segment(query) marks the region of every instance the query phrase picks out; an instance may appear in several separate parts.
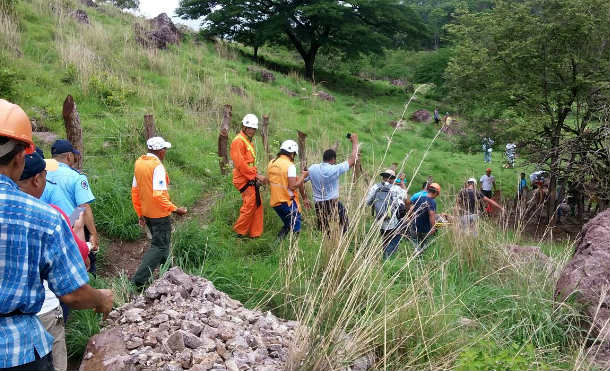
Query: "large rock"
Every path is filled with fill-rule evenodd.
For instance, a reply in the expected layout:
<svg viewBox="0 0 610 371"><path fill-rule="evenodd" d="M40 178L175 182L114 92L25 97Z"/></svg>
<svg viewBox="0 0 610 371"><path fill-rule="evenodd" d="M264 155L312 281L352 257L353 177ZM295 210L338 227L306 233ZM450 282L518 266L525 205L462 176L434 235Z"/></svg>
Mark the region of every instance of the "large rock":
<svg viewBox="0 0 610 371"><path fill-rule="evenodd" d="M121 329L117 328L113 328L96 335L91 338L88 342L84 357L79 368L80 371L91 370L131 370L135 369L128 362L130 358L123 338Z"/></svg>
<svg viewBox="0 0 610 371"><path fill-rule="evenodd" d="M583 226L579 240L573 256L563 269L557 282L555 294L557 300L564 300L572 295L576 301L583 305L585 313L590 319L596 336L610 346L610 327L609 323L610 311L610 208L598 215Z"/></svg>
<svg viewBox="0 0 610 371"><path fill-rule="evenodd" d="M410 117L412 121L426 123L431 121L432 116L430 112L424 109L420 109L416 111Z"/></svg>
<svg viewBox="0 0 610 371"><path fill-rule="evenodd" d="M162 13L149 21L150 30L146 30L143 26L138 23L134 24L136 40L141 44L147 47L165 49L170 44L178 44L183 36L166 13Z"/></svg>
<svg viewBox="0 0 610 371"><path fill-rule="evenodd" d="M78 9L71 13L71 14L78 22L89 25L90 23L89 17L85 11L81 9Z"/></svg>

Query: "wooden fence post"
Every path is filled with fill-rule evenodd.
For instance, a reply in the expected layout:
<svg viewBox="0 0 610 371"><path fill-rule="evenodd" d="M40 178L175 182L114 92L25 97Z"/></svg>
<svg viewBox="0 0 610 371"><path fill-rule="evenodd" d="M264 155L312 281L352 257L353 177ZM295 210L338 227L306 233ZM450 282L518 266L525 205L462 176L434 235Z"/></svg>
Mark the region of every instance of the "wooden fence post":
<svg viewBox="0 0 610 371"><path fill-rule="evenodd" d="M63 104L63 109L62 113L66 130L67 139L80 154L76 159L75 169L81 170L83 161L84 151L82 136L82 130L79 116L76 105L72 96L68 94Z"/></svg>
<svg viewBox="0 0 610 371"><path fill-rule="evenodd" d="M148 140L149 138L157 136L154 122L154 118L152 114L145 114L144 117L144 126L145 130L144 132L145 136L145 140Z"/></svg>
<svg viewBox="0 0 610 371"><path fill-rule="evenodd" d="M261 134L263 138L263 143L268 159L268 161L271 161L271 155L269 145L268 134L269 136L269 115L263 115L262 127Z"/></svg>
<svg viewBox="0 0 610 371"><path fill-rule="evenodd" d="M298 137L299 154L301 171L307 170L306 150L305 141L306 143L307 134L304 133L298 130L297 129Z"/></svg>
<svg viewBox="0 0 610 371"><path fill-rule="evenodd" d="M218 148L219 164L222 175L226 175L228 168L229 160L227 147L228 141L228 136L230 127L230 123L232 118L232 106L228 104L224 105L223 116L218 139Z"/></svg>

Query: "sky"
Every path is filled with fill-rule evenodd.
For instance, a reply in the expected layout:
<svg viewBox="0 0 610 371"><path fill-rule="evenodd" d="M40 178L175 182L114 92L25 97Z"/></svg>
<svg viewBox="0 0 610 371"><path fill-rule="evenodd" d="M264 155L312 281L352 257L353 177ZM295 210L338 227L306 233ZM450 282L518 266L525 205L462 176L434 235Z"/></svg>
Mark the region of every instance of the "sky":
<svg viewBox="0 0 610 371"><path fill-rule="evenodd" d="M145 16L147 18L153 18L160 14L164 12L168 14L172 19L176 23L186 24L187 25L194 29L198 29L200 22L196 20L185 20L178 18L175 14L175 10L179 5L179 0L140 0L140 4L139 11L137 14Z"/></svg>

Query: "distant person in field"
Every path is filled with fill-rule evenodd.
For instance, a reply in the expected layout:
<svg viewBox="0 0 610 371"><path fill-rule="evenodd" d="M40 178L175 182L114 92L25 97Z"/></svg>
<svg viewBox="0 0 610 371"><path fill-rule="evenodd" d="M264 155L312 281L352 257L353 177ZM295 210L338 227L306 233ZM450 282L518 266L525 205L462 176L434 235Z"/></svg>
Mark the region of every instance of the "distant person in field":
<svg viewBox="0 0 610 371"><path fill-rule="evenodd" d="M107 314L112 310L113 296L111 290L97 290L88 285L89 277L70 228L58 211L42 201L20 190L18 185L25 169L26 155L34 153L31 123L26 113L18 106L0 99L0 221L0 325L0 369L54 371L52 348L54 340L41 323L37 314L42 308L45 296L44 280L48 282L49 289L64 303L76 309L94 308L96 312ZM38 171L34 180L39 197L46 182L46 164L45 169Z"/></svg>
<svg viewBox="0 0 610 371"><path fill-rule="evenodd" d="M171 202L168 190L170 179L162 162L165 157L167 149L171 148L171 144L160 137L152 137L147 140L148 153L137 159L134 166L134 174L131 191L132 203L139 220L140 227L147 226L152 236L150 248L145 253L139 266L131 280L136 287L142 287L147 283L153 271L159 266L165 262L169 254L171 235L171 214L186 215L187 209L183 207L178 207Z"/></svg>
<svg viewBox="0 0 610 371"><path fill-rule="evenodd" d="M59 170L48 173L47 182L52 184L46 188L40 200L47 203L56 205L64 211L67 215L71 215L77 207L84 208L85 228L85 240L91 244L91 250L89 257L91 264L89 272L95 275L96 271L96 254L99 248L99 239L92 210L90 205L95 199L86 175L82 172L74 169L80 154L67 139L59 139L54 142L51 148L52 158L59 162Z"/></svg>
<svg viewBox="0 0 610 371"><path fill-rule="evenodd" d="M526 174L522 172L520 175L520 178L518 188L518 194L519 198L522 198L523 195L528 189L526 177Z"/></svg>
<svg viewBox="0 0 610 371"><path fill-rule="evenodd" d="M512 168L514 167L516 151L516 145L513 143L507 143L506 145L505 154L507 161L507 166L508 168Z"/></svg>
<svg viewBox="0 0 610 371"><path fill-rule="evenodd" d="M406 190L395 184L396 176L394 170L388 169L380 174L382 181L373 185L369 190L365 200L366 204L372 206L374 215L376 220L381 222L380 232L384 249L383 254L384 259L391 257L398 248L402 235L402 219L406 213L406 208L404 201L407 197Z"/></svg>
<svg viewBox="0 0 610 371"><path fill-rule="evenodd" d="M274 210L283 222L283 226L278 234L278 239L283 239L290 233L299 233L301 228L301 204L298 193L300 193L305 206L309 208L309 201L305 193L303 185L305 179L308 175L308 171L304 171L301 176L297 176L297 171L294 161L295 156L298 155L298 144L292 140L286 140L281 145L277 157L269 162L267 170L267 178L270 188L270 205Z"/></svg>
<svg viewBox="0 0 610 371"><path fill-rule="evenodd" d="M437 124L438 125L440 121L440 115L438 109L438 107L435 107L434 112L434 120L435 124Z"/></svg>
<svg viewBox="0 0 610 371"><path fill-rule="evenodd" d="M476 224L478 217L479 204L482 202L503 211L503 208L496 202L490 198L486 197L482 192L476 190L476 178L471 178L467 180L465 188L458 193L456 201L460 217L460 226L463 231L472 230L476 233Z"/></svg>
<svg viewBox="0 0 610 371"><path fill-rule="evenodd" d="M480 187L481 191L485 197L492 198L493 196L493 192L496 191L496 183L495 178L492 174L491 176L492 171L490 167L486 169L486 174L481 177L480 180Z"/></svg>
<svg viewBox="0 0 610 371"><path fill-rule="evenodd" d="M427 186L426 195L418 198L416 202L412 206L412 215L414 215L413 225L410 229L410 237L415 247L415 255L418 256L423 253L428 246L431 240L431 238L436 232L435 223L436 225L436 213L437 207L435 198L439 197L441 190L439 183L432 183Z"/></svg>
<svg viewBox="0 0 610 371"><path fill-rule="evenodd" d="M490 137L485 137L482 142L482 147L484 154L484 162L487 163L491 163L492 158L492 154L494 142Z"/></svg>
<svg viewBox="0 0 610 371"><path fill-rule="evenodd" d="M258 128L258 118L253 114L246 114L242 120L242 127L240 132L233 140L230 147L230 155L234 166L233 173L233 183L236 189L241 193L242 203L239 216L232 229L236 232L236 237L243 238L249 237L254 238L260 237L263 232L263 206L259 186L266 181L265 177L258 173L256 165L256 153L252 141L255 134Z"/></svg>
<svg viewBox="0 0 610 371"><path fill-rule="evenodd" d="M323 162L318 164L311 165L308 169L309 174L305 181L311 181L318 228L329 232L329 228L333 221L338 221L340 226L345 233L347 229L348 220L345 208L339 199L339 178L341 174L346 173L349 169L354 167L358 154L358 136L353 133L350 136L352 147L351 154L347 160L338 164L336 159L337 157L335 150L331 149L327 149L323 154Z"/></svg>
<svg viewBox="0 0 610 371"><path fill-rule="evenodd" d="M53 337L52 353L53 365L56 371L65 371L67 368L67 354L65 336L65 332L62 307L58 298L50 289L46 279L43 283L45 294L45 298L42 307L37 315L44 327ZM26 155L25 162L25 166L19 181L17 183L20 190L36 198L40 198L47 184L46 179L46 173L57 170L59 164L54 160L45 160L39 155L37 147L37 153ZM88 256L89 250L84 240L77 234L83 235L84 221L83 213L80 213L78 219L73 222L70 219L60 208L54 205L49 205L59 212L72 231L72 235L79 249L80 254L87 268L89 264L89 260Z"/></svg>

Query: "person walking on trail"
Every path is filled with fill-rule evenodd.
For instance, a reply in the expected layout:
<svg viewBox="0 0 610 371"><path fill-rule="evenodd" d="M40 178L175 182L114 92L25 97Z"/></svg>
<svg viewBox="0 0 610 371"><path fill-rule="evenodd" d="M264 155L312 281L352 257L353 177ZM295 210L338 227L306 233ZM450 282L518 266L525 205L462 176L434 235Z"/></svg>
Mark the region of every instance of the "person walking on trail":
<svg viewBox="0 0 610 371"><path fill-rule="evenodd" d="M323 154L323 163L311 165L308 169L309 175L305 181L311 181L315 209L318 229L323 229L328 231L331 224L334 220L338 220L343 232L347 231L348 220L345 208L339 200L339 178L341 174L346 173L349 169L354 167L358 154L358 136L353 133L350 136L352 147L351 154L347 160L341 163L337 164L336 159L336 152L332 149L327 149Z"/></svg>
<svg viewBox="0 0 610 371"><path fill-rule="evenodd" d="M86 269L69 227L58 212L46 203L20 190L17 184L25 168L25 156L34 152L31 124L26 114L19 106L0 99L0 252L0 289L1 295L0 306L0 369L53 371L52 343L54 339L44 328L36 314L41 310L45 297L44 280L48 281L48 287L60 300L76 309L94 309L99 313L107 314L112 310L113 296L111 290L96 290L87 284L89 279Z"/></svg>
<svg viewBox="0 0 610 371"><path fill-rule="evenodd" d="M485 197L492 198L494 194L492 193L496 191L496 183L495 178L492 174L491 176L492 171L490 167L486 169L486 174L481 177L480 179L481 187L481 191Z"/></svg>
<svg viewBox="0 0 610 371"><path fill-rule="evenodd" d="M152 137L146 142L149 152L136 160L134 167L134 174L131 191L132 203L139 220L140 227L147 226L152 236L150 248L146 251L139 266L131 280L136 287L142 287L147 283L153 271L159 266L164 263L169 255L171 235L171 214L186 215L187 209L183 207L178 207L171 202L168 190L170 180L162 163L165 157L167 149L171 148L171 144L160 137Z"/></svg>
<svg viewBox="0 0 610 371"><path fill-rule="evenodd" d="M479 209L478 204L481 202L496 208L504 212L504 210L499 204L490 198L486 197L482 192L476 190L476 178L469 178L466 183L466 187L459 192L456 200L458 210L460 217L460 228L465 231L472 230L476 235L476 223L478 219L478 211Z"/></svg>
<svg viewBox="0 0 610 371"><path fill-rule="evenodd" d="M53 336L52 353L53 365L56 371L65 371L67 368L67 355L63 311L58 298L50 289L46 279L43 283L45 293L44 300L41 310L36 314L46 330ZM25 167L17 184L20 190L38 199L41 196L46 185L46 176L47 172L54 171L58 169L58 163L54 160L45 160L37 153L25 155ZM70 227L72 234L86 267L89 265L88 256L89 250L85 241L78 237L76 230L82 231L84 224L83 214L81 212L74 224L74 229ZM68 225L72 225L68 216L58 207L54 205L49 205L60 213Z"/></svg>
<svg viewBox="0 0 610 371"><path fill-rule="evenodd" d="M440 121L440 115L437 107L435 107L433 117L434 115L434 120L435 124L437 124L438 125Z"/></svg>
<svg viewBox="0 0 610 371"><path fill-rule="evenodd" d="M423 253L430 243L432 237L436 232L435 223L436 225L436 211L437 207L435 198L439 196L441 189L440 185L437 183L432 183L427 186L426 196L420 196L413 205L411 210L413 217L413 226L409 229L410 233L410 237L415 247L415 256L418 256Z"/></svg>
<svg viewBox="0 0 610 371"><path fill-rule="evenodd" d="M60 139L54 142L51 149L53 159L59 162L59 168L55 171L47 173L47 182L51 184L49 187L45 187L45 191L40 199L46 203L56 205L68 215L71 215L77 207L84 209L85 231L86 240L91 243L92 248L89 257L91 264L89 271L95 276L96 270L96 256L99 246L99 239L95 224L93 213L90 205L95 199L88 180L85 174L74 169L73 167L77 162L77 157L81 154L72 145L68 140Z"/></svg>
<svg viewBox="0 0 610 371"><path fill-rule="evenodd" d="M242 128L240 132L233 140L230 147L230 154L234 166L233 173L233 183L236 189L241 193L242 203L239 216L232 229L236 232L238 238L243 238L248 236L252 238L260 237L263 231L263 209L259 186L266 181L265 177L259 174L255 165L256 159L256 153L253 145L252 140L258 128L258 118L253 114L246 114L242 121Z"/></svg>
<svg viewBox="0 0 610 371"><path fill-rule="evenodd" d="M396 176L394 170L388 169L380 173L382 181L373 185L368 192L365 201L367 205L372 206L374 215L376 220L381 222L380 232L384 249L383 254L384 259L391 257L398 248L402 235L401 231L402 227L401 223L403 218L406 213L406 208L404 201L407 197L406 190L395 184Z"/></svg>
<svg viewBox="0 0 610 371"><path fill-rule="evenodd" d="M520 175L520 178L518 188L518 196L521 200L525 191L526 193L528 189L526 177L526 174L522 172Z"/></svg>
<svg viewBox="0 0 610 371"><path fill-rule="evenodd" d="M485 137L482 142L482 147L484 154L484 162L487 163L491 163L492 157L492 153L493 149L492 148L494 144L494 140L488 137Z"/></svg>
<svg viewBox="0 0 610 371"><path fill-rule="evenodd" d="M270 204L273 208L284 224L278 235L278 239L283 239L291 232L297 234L301 228L301 207L299 196L296 191L300 192L305 207L310 208L309 201L305 193L303 184L305 179L308 175L308 171L304 171L298 178L294 158L298 153L298 144L292 140L286 140L281 145L277 157L269 162L267 170L267 176L270 187Z"/></svg>
<svg viewBox="0 0 610 371"><path fill-rule="evenodd" d="M514 167L516 151L516 145L513 143L507 143L506 146L505 151L505 155L507 162L507 166L508 168L512 168Z"/></svg>

